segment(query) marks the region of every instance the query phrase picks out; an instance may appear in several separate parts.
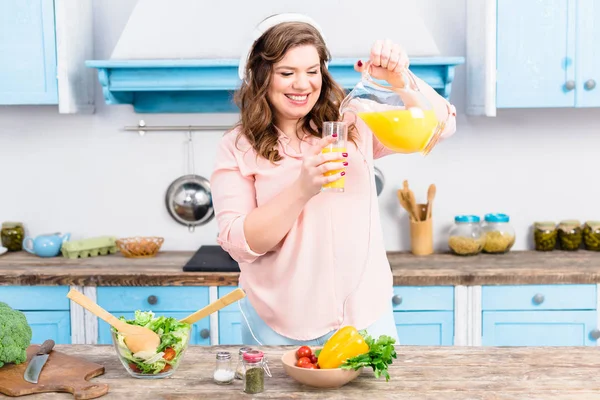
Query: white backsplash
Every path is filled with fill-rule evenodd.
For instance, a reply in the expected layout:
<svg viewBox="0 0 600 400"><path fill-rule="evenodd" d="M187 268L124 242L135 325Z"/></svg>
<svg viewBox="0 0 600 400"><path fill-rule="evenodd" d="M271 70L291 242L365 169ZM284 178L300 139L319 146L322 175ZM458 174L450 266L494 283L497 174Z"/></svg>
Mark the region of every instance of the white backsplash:
<svg viewBox="0 0 600 400"><path fill-rule="evenodd" d="M2 179L0 187L0 221L13 220L23 221L31 235L59 231L72 233L72 239L101 235L160 235L166 238L163 250L193 250L203 244L214 244L217 231L215 220L191 233L170 218L164 204L164 194L171 181L185 173L185 133L149 133L144 136L122 131L123 126L136 124L142 118L149 125L231 125L236 115L142 115L133 113L130 106L106 106L98 90L96 115L59 115L55 106L0 107L0 160ZM425 200L427 187L432 181L438 188L433 214L436 249L445 248L446 233L455 214L501 212L509 214L517 232L516 249L529 248L529 228L534 220L557 220L567 218L600 219L599 192L595 185L600 145L600 112L594 109L501 110L496 118L469 118L459 114L457 135L440 145L426 158L416 155L391 156L376 162L385 175L386 185L379 199L386 247L390 250L409 249L408 222L397 201L396 191L407 178L419 201ZM418 4L443 56L465 56L465 0L428 0ZM95 58L109 58L135 4L133 0L105 0L95 3ZM196 172L208 178L212 169L216 147L223 131L195 133ZM458 68L451 98L460 113L464 110L465 80L463 66ZM232 26L229 39L239 39L240 33ZM364 2L350 1L357 8L364 7Z"/></svg>

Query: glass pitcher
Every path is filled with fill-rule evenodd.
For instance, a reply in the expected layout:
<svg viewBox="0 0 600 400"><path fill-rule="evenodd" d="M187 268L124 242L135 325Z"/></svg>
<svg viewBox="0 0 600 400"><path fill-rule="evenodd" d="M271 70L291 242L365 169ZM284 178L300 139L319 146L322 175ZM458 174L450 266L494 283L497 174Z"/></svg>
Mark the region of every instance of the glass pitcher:
<svg viewBox="0 0 600 400"><path fill-rule="evenodd" d="M428 154L438 142L444 129L445 123L439 121L431 104L418 88L414 75L406 68L402 74L404 87L398 88L380 84L374 81L370 74L371 64L367 63L366 67L362 74L362 79L344 99L340 107L340 116L344 119L344 114L348 112L355 114L362 119L381 143L386 147L394 151L407 154L419 152L424 155Z"/></svg>

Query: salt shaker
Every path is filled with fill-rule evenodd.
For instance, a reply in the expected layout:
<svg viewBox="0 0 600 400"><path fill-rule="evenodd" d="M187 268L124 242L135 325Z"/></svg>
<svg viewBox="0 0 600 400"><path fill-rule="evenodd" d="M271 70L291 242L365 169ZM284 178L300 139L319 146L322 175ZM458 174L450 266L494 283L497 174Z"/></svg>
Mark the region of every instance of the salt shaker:
<svg viewBox="0 0 600 400"><path fill-rule="evenodd" d="M244 374L243 359L243 354L247 352L248 351L253 350L249 347L243 347L239 349L239 356L235 376L236 379L243 379Z"/></svg>
<svg viewBox="0 0 600 400"><path fill-rule="evenodd" d="M231 354L228 352L218 352L216 356L216 363L214 371L213 378L214 382L218 384L230 384L234 379L235 374L232 368L231 361Z"/></svg>

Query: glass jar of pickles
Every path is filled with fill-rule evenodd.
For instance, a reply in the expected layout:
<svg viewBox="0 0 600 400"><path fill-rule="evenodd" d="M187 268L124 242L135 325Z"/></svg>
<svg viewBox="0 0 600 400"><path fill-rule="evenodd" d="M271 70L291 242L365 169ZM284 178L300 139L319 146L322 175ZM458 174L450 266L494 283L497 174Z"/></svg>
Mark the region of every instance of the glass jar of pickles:
<svg viewBox="0 0 600 400"><path fill-rule="evenodd" d="M600 221L586 221L583 228L583 233L582 231L584 245L586 250L596 251L600 251Z"/></svg>
<svg viewBox="0 0 600 400"><path fill-rule="evenodd" d="M485 235L485 242L483 248L483 252L488 253L506 253L511 249L515 242L515 232L513 228L510 224L510 219L508 215L499 213L491 213L485 215L484 219L485 223L483 224L482 229Z"/></svg>
<svg viewBox="0 0 600 400"><path fill-rule="evenodd" d="M8 251L22 251L22 243L25 237L24 232L23 224L19 222L3 222L0 232L0 239L3 247L7 248Z"/></svg>
<svg viewBox="0 0 600 400"><path fill-rule="evenodd" d="M540 251L551 251L555 249L557 242L557 238L558 234L555 222L536 222L534 225L534 236L535 250Z"/></svg>
<svg viewBox="0 0 600 400"><path fill-rule="evenodd" d="M480 217L473 215L461 215L455 217L455 225L450 229L448 245L450 249L454 254L464 256L480 254L485 240L480 225Z"/></svg>
<svg viewBox="0 0 600 400"><path fill-rule="evenodd" d="M561 250L574 251L578 250L582 242L582 231L579 220L564 220L559 223L558 230L558 237Z"/></svg>

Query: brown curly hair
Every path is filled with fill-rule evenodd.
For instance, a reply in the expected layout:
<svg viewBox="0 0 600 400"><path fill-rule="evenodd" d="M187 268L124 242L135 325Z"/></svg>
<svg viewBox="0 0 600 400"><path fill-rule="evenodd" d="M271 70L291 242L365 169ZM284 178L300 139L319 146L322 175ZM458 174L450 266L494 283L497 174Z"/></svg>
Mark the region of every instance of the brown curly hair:
<svg viewBox="0 0 600 400"><path fill-rule="evenodd" d="M344 90L334 80L324 64L330 60L331 56L320 33L312 25L300 22L285 22L272 27L256 40L250 53L246 67L245 74L246 78L239 89L235 94L234 101L241 111L241 118L237 125L241 127L240 134L246 138L257 154L274 163L283 159L277 150L278 133L274 124L274 111L267 98L268 91L272 76L273 65L283 59L288 50L297 46L308 45L314 46L319 54L322 79L322 86L320 95L314 107L301 121L302 128L308 133L320 138L322 134L321 129L323 121L339 121L339 106L345 96ZM351 129L348 134L350 140L354 140Z"/></svg>

